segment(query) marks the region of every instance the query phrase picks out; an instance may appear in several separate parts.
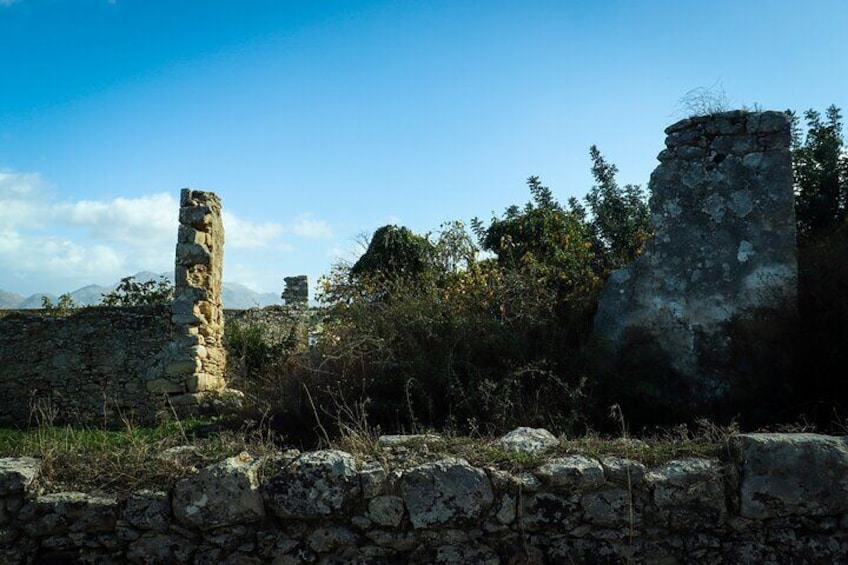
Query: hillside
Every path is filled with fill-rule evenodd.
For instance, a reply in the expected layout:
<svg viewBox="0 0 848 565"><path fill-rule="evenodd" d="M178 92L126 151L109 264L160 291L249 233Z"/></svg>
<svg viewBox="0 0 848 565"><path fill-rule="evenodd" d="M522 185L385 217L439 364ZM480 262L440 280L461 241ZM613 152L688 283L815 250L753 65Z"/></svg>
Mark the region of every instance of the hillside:
<svg viewBox="0 0 848 565"><path fill-rule="evenodd" d="M283 303L277 293L259 293L241 283L233 282L224 282L222 293L224 307L228 309L245 309ZM57 302L57 296L50 293L35 293L27 297L11 292L0 290L0 309L38 309L42 307L42 300L45 295L53 302ZM99 304L103 294L113 290L117 287L118 281L109 286L105 286L92 284L84 286L69 293L76 305L83 306L89 306ZM137 281L158 280L161 275L147 271L143 271L133 275Z"/></svg>

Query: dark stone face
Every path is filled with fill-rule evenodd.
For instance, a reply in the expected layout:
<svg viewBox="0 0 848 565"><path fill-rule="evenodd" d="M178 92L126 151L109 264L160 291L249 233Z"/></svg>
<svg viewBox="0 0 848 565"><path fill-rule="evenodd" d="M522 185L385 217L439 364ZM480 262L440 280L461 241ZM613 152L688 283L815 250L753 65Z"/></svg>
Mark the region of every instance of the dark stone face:
<svg viewBox="0 0 848 565"><path fill-rule="evenodd" d="M285 288L281 297L288 305L299 304L304 304L308 302L308 278L305 274L300 276L284 277Z"/></svg>
<svg viewBox="0 0 848 565"><path fill-rule="evenodd" d="M749 113L738 111L685 120L667 128L666 149L659 155L660 164L652 174L650 207L655 234L640 258L611 276L602 292L593 334L604 352L601 373L615 373L633 359L633 352L654 351L646 361L656 372L668 374L677 398L663 398L665 404L679 403L684 411L696 406L719 405L735 393L736 369L729 361L733 356L733 325L763 308L794 308L797 285L795 220L789 125L786 115L778 112ZM662 389L654 392L662 398Z"/></svg>

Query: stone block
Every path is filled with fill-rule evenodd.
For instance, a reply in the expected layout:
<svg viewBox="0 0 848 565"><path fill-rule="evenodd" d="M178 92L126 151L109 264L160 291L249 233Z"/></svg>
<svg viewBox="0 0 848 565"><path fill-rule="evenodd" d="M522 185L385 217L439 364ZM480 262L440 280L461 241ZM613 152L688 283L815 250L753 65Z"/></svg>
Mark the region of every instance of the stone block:
<svg viewBox="0 0 848 565"><path fill-rule="evenodd" d="M464 459L446 458L438 461L417 466L404 472L400 481L400 491L414 528L441 527L459 525L478 518L493 504L494 495L490 481L485 472L468 464Z"/></svg>
<svg viewBox="0 0 848 565"><path fill-rule="evenodd" d="M195 206L191 207L181 207L179 214L179 218L180 224L193 228L197 230L204 231L212 225L214 220L212 210L206 206Z"/></svg>
<svg viewBox="0 0 848 565"><path fill-rule="evenodd" d="M202 392L218 390L224 387L225 383L223 378L218 376L205 373L195 373L186 377L186 387L189 392Z"/></svg>
<svg viewBox="0 0 848 565"><path fill-rule="evenodd" d="M848 512L848 437L836 437L805 433L794 434L765 433L761 434L747 434L740 436L742 473L740 514L746 518L763 519L778 517L839 515Z"/></svg>
<svg viewBox="0 0 848 565"><path fill-rule="evenodd" d="M663 526L678 530L718 527L724 523L727 517L726 496L721 465L715 461L697 458L689 458L672 461L648 472L645 476L645 482L653 492L654 516L656 522Z"/></svg>
<svg viewBox="0 0 848 565"><path fill-rule="evenodd" d="M185 386L184 384L165 379L159 379L151 380L146 383L146 388L148 392L156 394L176 394L185 392Z"/></svg>
<svg viewBox="0 0 848 565"><path fill-rule="evenodd" d="M542 428L519 427L500 438L497 442L506 450L532 455L538 455L550 448L557 446L559 442L556 437L547 430Z"/></svg>
<svg viewBox="0 0 848 565"><path fill-rule="evenodd" d="M199 359L195 358L191 358L172 362L165 366L165 375L171 377L175 377L193 374L201 369L201 363Z"/></svg>
<svg viewBox="0 0 848 565"><path fill-rule="evenodd" d="M29 457L9 457L5 458L0 458L0 497L4 498L9 496L29 493L36 481L41 471L41 460Z"/></svg>
<svg viewBox="0 0 848 565"><path fill-rule="evenodd" d="M171 505L168 493L157 491L143 490L131 494L127 499L121 516L129 525L145 530L167 531L171 515Z"/></svg>
<svg viewBox="0 0 848 565"><path fill-rule="evenodd" d="M605 479L602 465L597 460L580 455L575 455L553 459L541 466L535 473L544 483L553 487L570 491L577 490L587 490L595 488L603 484Z"/></svg>
<svg viewBox="0 0 848 565"><path fill-rule="evenodd" d="M210 251L205 245L194 243L182 243L177 245L176 254L176 260L177 264L182 266L199 265L207 265L212 261Z"/></svg>
<svg viewBox="0 0 848 565"><path fill-rule="evenodd" d="M219 527L261 520L265 515L263 500L259 491L258 470L260 461L243 454L201 469L198 475L179 481L174 489L172 506L175 519L183 525L205 531Z"/></svg>
<svg viewBox="0 0 848 565"><path fill-rule="evenodd" d="M354 458L348 453L336 450L324 450L304 454L282 469L265 484L263 494L269 506L278 517L286 519L297 518L307 519L325 517L342 513L361 495L361 488Z"/></svg>
<svg viewBox="0 0 848 565"><path fill-rule="evenodd" d="M180 225L178 229L178 245L183 244L199 244L205 246L207 240L208 234L202 231L199 231L187 225Z"/></svg>

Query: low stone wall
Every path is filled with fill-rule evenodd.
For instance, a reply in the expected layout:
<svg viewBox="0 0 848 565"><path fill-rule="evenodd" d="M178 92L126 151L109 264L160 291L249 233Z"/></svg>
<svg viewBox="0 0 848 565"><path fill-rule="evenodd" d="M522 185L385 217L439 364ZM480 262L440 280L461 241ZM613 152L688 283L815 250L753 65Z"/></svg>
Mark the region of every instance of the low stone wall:
<svg viewBox="0 0 848 565"><path fill-rule="evenodd" d="M496 564L588 563L836 563L848 560L848 439L807 434L751 434L738 437L737 456L727 462L693 458L675 460L653 468L623 458L574 455L550 459L528 472L516 473L501 469L475 467L460 459L445 459L393 470L376 461L358 461L348 453L332 450L286 455L263 462L243 454L198 471L169 491L140 491L120 500L113 496L76 493L38 493L39 462L32 459L0 459L0 561L10 564L44 562L120 563L274 564L317 563L477 563ZM403 442L384 437L385 450Z"/></svg>
<svg viewBox="0 0 848 565"><path fill-rule="evenodd" d="M3 394L0 398L0 419L6 423L58 421L111 422L123 416L134 418L150 410L151 399L174 353L169 347L173 332L168 306L148 307L83 309L67 316L54 316L37 312L18 312L0 317L0 351L4 352L2 359Z"/></svg>

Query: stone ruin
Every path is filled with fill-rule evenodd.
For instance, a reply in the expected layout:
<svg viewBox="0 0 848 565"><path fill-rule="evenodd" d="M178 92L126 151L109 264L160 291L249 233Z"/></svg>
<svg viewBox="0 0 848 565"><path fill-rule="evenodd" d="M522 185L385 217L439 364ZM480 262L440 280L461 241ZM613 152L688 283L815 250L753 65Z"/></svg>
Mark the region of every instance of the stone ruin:
<svg viewBox="0 0 848 565"><path fill-rule="evenodd" d="M226 358L223 340L224 316L222 297L222 282L224 231L221 214L221 201L215 193L184 189L181 193L178 239L176 247L175 276L175 294L172 306L172 321L176 328L175 342L186 354L183 359L166 367L166 376L177 376L176 382L184 385L187 392L195 394L223 389Z"/></svg>
<svg viewBox="0 0 848 565"><path fill-rule="evenodd" d="M612 273L602 292L594 324L594 335L601 350L600 372L619 375L634 367L636 357L650 352L650 368L673 372L676 386L686 391L676 400L687 408L721 403L732 394L739 368L731 363L735 337L730 328L733 321L752 317L761 308L793 310L797 292L796 236L789 123L786 114L771 111L758 113L735 111L683 120L667 128L666 148L657 156L660 163L650 178L652 221L655 235L635 262Z"/></svg>
<svg viewBox="0 0 848 565"><path fill-rule="evenodd" d="M281 297L287 305L306 305L308 302L308 277L304 275L284 277L285 287Z"/></svg>
<svg viewBox="0 0 848 565"><path fill-rule="evenodd" d="M185 413L210 407L220 407L223 401L236 401L242 394L225 388L224 373L226 360L223 342L222 273L224 235L219 197L212 193L185 189L181 193L175 267L175 300L169 305L83 308L66 316L57 317L34 312L13 312L0 314L0 385L5 393L0 398L0 421L26 422L43 412L58 421L73 423L115 422L127 417L139 422L154 422L160 413Z"/></svg>

